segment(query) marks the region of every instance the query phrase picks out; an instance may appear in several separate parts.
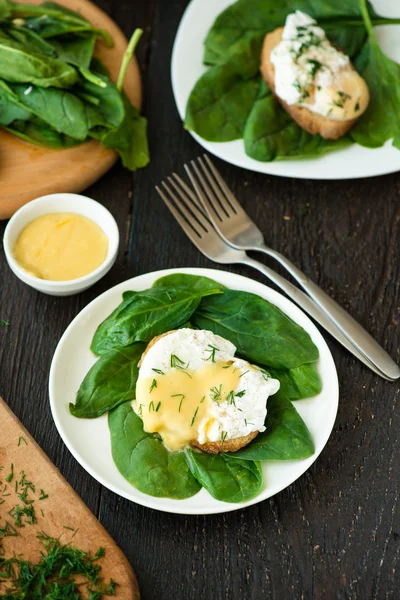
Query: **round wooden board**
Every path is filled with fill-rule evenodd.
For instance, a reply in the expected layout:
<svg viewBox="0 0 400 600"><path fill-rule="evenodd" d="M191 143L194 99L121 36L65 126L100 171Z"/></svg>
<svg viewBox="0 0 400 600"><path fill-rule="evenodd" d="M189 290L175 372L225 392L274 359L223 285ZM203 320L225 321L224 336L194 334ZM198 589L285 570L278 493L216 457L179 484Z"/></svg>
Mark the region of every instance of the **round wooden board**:
<svg viewBox="0 0 400 600"><path fill-rule="evenodd" d="M104 149L99 142L93 140L73 148L62 150L48 149L28 144L0 129L0 219L9 218L19 208L31 200L46 194L61 192L80 192L101 177L117 161L117 154L113 151ZM127 45L127 39L119 28L109 16L88 0L58 0L56 1L70 9L78 11L96 27L108 30L114 42L114 47L108 48L101 39L97 41L95 53L103 62L108 69L114 81L117 77L122 57ZM141 103L141 79L137 63L134 58L129 66L125 82L125 92L133 104L140 109ZM42 0L24 0L28 4L40 4Z"/></svg>

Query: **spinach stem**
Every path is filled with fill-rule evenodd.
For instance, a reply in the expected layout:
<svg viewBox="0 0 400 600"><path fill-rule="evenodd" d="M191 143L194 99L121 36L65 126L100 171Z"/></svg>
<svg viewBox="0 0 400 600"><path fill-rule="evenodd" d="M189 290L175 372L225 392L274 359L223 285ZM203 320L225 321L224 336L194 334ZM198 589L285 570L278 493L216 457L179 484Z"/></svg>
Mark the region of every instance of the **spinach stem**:
<svg viewBox="0 0 400 600"><path fill-rule="evenodd" d="M373 27L369 13L366 0L359 0L359 4L360 10L364 23L366 29L372 42L376 42L376 38L373 31Z"/></svg>
<svg viewBox="0 0 400 600"><path fill-rule="evenodd" d="M128 67L130 62L132 58L137 45L143 33L143 29L136 29L133 34L130 40L127 48L124 54L121 65L116 85L118 90L122 92L123 85Z"/></svg>

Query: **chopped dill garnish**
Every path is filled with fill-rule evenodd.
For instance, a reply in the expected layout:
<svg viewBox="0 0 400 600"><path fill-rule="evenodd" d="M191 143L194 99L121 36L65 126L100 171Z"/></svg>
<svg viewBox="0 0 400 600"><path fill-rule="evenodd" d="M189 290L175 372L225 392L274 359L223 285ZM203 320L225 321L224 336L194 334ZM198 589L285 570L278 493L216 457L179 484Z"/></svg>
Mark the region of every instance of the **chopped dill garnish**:
<svg viewBox="0 0 400 600"><path fill-rule="evenodd" d="M48 494L45 493L43 489L40 490L40 495L38 499L41 500L48 498Z"/></svg>
<svg viewBox="0 0 400 600"><path fill-rule="evenodd" d="M248 370L244 371L239 377L240 378L245 375L250 371Z"/></svg>
<svg viewBox="0 0 400 600"><path fill-rule="evenodd" d="M227 436L227 432L226 431L222 431L221 434L221 439L224 444L225 441Z"/></svg>
<svg viewBox="0 0 400 600"><path fill-rule="evenodd" d="M149 392L150 394L153 390L153 389L157 387L157 383L156 379L154 379L153 378L152 383L150 387Z"/></svg>
<svg viewBox="0 0 400 600"><path fill-rule="evenodd" d="M5 479L8 483L12 481L14 474L14 467L13 463L11 463L10 468L10 472Z"/></svg>
<svg viewBox="0 0 400 600"><path fill-rule="evenodd" d="M313 80L315 76L319 69L323 66L321 62L317 60L313 59L309 59L307 62L310 66L311 64L310 73L310 74Z"/></svg>
<svg viewBox="0 0 400 600"><path fill-rule="evenodd" d="M205 400L205 396L203 396L200 402L200 404L204 402Z"/></svg>
<svg viewBox="0 0 400 600"><path fill-rule="evenodd" d="M18 442L18 444L16 445L20 446L21 442L24 442L26 446L27 444L27 443L26 439L22 436L20 436Z"/></svg>
<svg viewBox="0 0 400 600"><path fill-rule="evenodd" d="M197 407L195 411L191 422L191 426L193 426L194 423L199 409L199 407Z"/></svg>
<svg viewBox="0 0 400 600"><path fill-rule="evenodd" d="M358 101L355 105L354 110L354 112L356 112L360 110L360 105Z"/></svg>
<svg viewBox="0 0 400 600"><path fill-rule="evenodd" d="M262 368L260 368L261 373L265 381L269 381L267 380L271 379L271 376L269 372Z"/></svg>
<svg viewBox="0 0 400 600"><path fill-rule="evenodd" d="M161 404L161 401L159 401L155 410L157 411L155 412L158 412L160 408Z"/></svg>
<svg viewBox="0 0 400 600"><path fill-rule="evenodd" d="M296 61L302 56L304 52L312 46L320 46L322 42L322 39L315 35L312 31L307 31L306 29L299 32L297 37L302 38L306 38L302 42L296 54Z"/></svg>
<svg viewBox="0 0 400 600"><path fill-rule="evenodd" d="M36 523L36 517L35 510L33 504L23 506L19 505L14 506L9 512L9 514L14 520L14 525L17 527L23 527L26 523L32 525ZM23 517L26 519L23 521Z"/></svg>
<svg viewBox="0 0 400 600"><path fill-rule="evenodd" d="M247 390L243 390L239 391L239 392L235 394L235 396L241 398L245 395L246 391Z"/></svg>
<svg viewBox="0 0 400 600"><path fill-rule="evenodd" d="M182 368L185 364L177 355L171 354L170 363L171 367L174 368Z"/></svg>
<svg viewBox="0 0 400 600"><path fill-rule="evenodd" d="M74 531L74 529L68 526L64 525L63 528L71 531Z"/></svg>
<svg viewBox="0 0 400 600"><path fill-rule="evenodd" d="M214 364L215 362L215 355L216 351L219 351L219 349L211 344L208 344L208 348L210 349L210 353L208 357L204 360L211 360Z"/></svg>
<svg viewBox="0 0 400 600"><path fill-rule="evenodd" d="M188 373L186 369L189 367L189 361L186 365L177 355L171 354L170 363L172 368L176 368L179 369L183 372L190 378L192 378L192 376Z"/></svg>
<svg viewBox="0 0 400 600"><path fill-rule="evenodd" d="M181 399L179 405L178 412L182 411L181 410L182 403L185 398L185 395L183 394L173 394L175 395L171 395L171 397L180 397Z"/></svg>
<svg viewBox="0 0 400 600"><path fill-rule="evenodd" d="M222 384L220 384L219 387L215 386L210 389L210 395L213 401L217 401L221 400L222 388Z"/></svg>
<svg viewBox="0 0 400 600"><path fill-rule="evenodd" d="M16 555L6 559L2 556L0 560L1 578L2 583L11 585L5 591L5 596L0 596L6 600L16 599L43 600L44 598L58 600L76 600L84 597L90 600L100 600L105 596L114 596L117 583L112 579L106 584L101 577L101 565L95 562L104 556L104 548L100 548L94 555L90 554L68 544L63 545L59 539L55 539L42 532L37 534L37 538L44 549L40 554L40 561L35 563L25 560L22 556ZM15 535L9 528L5 535ZM74 579L79 575L79 582Z"/></svg>
<svg viewBox="0 0 400 600"><path fill-rule="evenodd" d="M235 395L233 390L231 390L228 395L227 394L226 400L228 403L228 404L236 406L235 401Z"/></svg>
<svg viewBox="0 0 400 600"><path fill-rule="evenodd" d="M143 408L141 408L145 405L141 404L140 403L138 410L138 415L141 416L142 416L143 412Z"/></svg>
<svg viewBox="0 0 400 600"><path fill-rule="evenodd" d="M233 365L226 365L221 368L223 369L227 369L231 367Z"/></svg>
<svg viewBox="0 0 400 600"><path fill-rule="evenodd" d="M149 412L153 411L155 410L154 403L152 400L149 405Z"/></svg>
<svg viewBox="0 0 400 600"><path fill-rule="evenodd" d="M154 368L152 368L152 372L153 371L158 374L163 375L164 375L164 372L161 370Z"/></svg>
<svg viewBox="0 0 400 600"><path fill-rule="evenodd" d="M335 100L331 103L334 105L340 108L344 108L344 106L347 101L347 100L351 99L351 95L348 94L340 90L337 92L339 99L337 100Z"/></svg>
<svg viewBox="0 0 400 600"><path fill-rule="evenodd" d="M104 547L100 547L96 552L93 560L96 560L100 558L104 557L105 553L105 549Z"/></svg>

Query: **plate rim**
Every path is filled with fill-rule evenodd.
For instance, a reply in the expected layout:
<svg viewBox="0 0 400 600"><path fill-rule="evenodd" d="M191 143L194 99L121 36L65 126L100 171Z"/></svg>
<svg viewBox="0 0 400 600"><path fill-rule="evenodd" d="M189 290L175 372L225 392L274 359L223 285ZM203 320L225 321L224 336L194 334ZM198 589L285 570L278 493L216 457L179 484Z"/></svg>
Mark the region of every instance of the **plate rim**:
<svg viewBox="0 0 400 600"><path fill-rule="evenodd" d="M375 164L379 164L384 166L369 173L343 174L336 168L331 167L331 172L326 175L322 175L320 170L326 157L343 154L343 161L347 162L346 152L357 147L372 154L377 151L382 151L386 148L394 148L391 140L387 140L381 148L367 148L354 143L347 148L337 150L318 157L311 158L285 159L274 161L258 161L245 154L242 138L228 142L209 142L196 133L190 130L186 130L200 146L218 158L234 166L265 175L290 178L320 181L355 180L392 174L400 171L400 153L398 149L399 157L398 165L384 168L385 161L377 159ZM177 64L179 60L181 39L192 10L197 4L201 4L204 0L190 0L183 13L175 35L171 56L170 71L171 85L177 111L183 127L185 115L186 105L181 106L181 95L178 91L177 76L178 69ZM301 171L296 173L275 171L267 168L279 165L290 165L290 163L303 164L315 167L311 176L309 172L302 173ZM237 144L242 143L241 157L227 157L225 149L227 144ZM350 159L354 161L363 161L363 156ZM228 0L226 7L234 3L234 0ZM221 11L215 13L214 18L218 16ZM244 165L243 160L251 162Z"/></svg>
<svg viewBox="0 0 400 600"><path fill-rule="evenodd" d="M95 298L78 313L66 328L59 341L54 352L49 372L48 392L51 411L56 428L63 442L76 461L99 483L116 494L130 501L145 507L160 511L174 514L195 515L203 515L224 513L243 509L268 499L284 490L300 478L314 463L324 449L332 433L336 421L339 404L339 382L336 366L332 355L324 338L316 326L302 310L288 298L263 283L242 275L224 270L194 267L179 267L153 271L132 277L113 286ZM218 504L206 508L201 511L195 508L181 506L186 500L174 500L183 508L162 507L153 501L153 497L141 492L131 485L133 489L143 495L144 501L140 498L133 498L100 475L96 471L75 448L64 429L62 422L57 413L57 404L54 391L56 372L64 344L74 327L78 318L82 319L100 302L112 293L122 292L125 286L144 278L153 278L153 282L160 277L177 273L183 273L216 278L221 273L225 276L233 277L238 283L243 282L243 286L249 280L258 287L267 289L267 295L276 298L299 313L305 318L307 325L306 331L317 338L319 349L323 348L329 361L332 378L330 382L330 395L333 408L332 422L325 433L321 448L310 457L295 461L284 461L296 463L300 466L295 478L275 492L268 494L268 487L255 497L245 503L232 503L217 501L210 495L211 501ZM164 498L156 498L162 501Z"/></svg>

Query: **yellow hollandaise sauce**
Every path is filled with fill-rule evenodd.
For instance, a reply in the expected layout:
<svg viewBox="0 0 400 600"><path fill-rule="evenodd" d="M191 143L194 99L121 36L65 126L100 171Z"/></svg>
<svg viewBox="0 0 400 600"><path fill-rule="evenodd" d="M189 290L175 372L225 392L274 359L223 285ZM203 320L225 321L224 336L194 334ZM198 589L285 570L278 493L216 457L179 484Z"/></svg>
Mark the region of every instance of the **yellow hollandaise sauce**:
<svg viewBox="0 0 400 600"><path fill-rule="evenodd" d="M35 277L46 280L57 281L64 281L76 279L90 273L100 266L106 258L108 249L108 238L99 226L89 218L73 213L49 213L34 220L25 227L17 240L14 249L14 257L22 268Z"/></svg>
<svg viewBox="0 0 400 600"><path fill-rule="evenodd" d="M240 370L229 368L229 364L220 361L205 366L201 369L195 371L188 369L174 369L167 373L163 374L154 373L154 377L146 378L138 381L136 389L136 412L142 418L145 431L151 433L158 432L161 436L166 447L173 451L181 450L192 441L198 438L199 427L202 422L205 430L213 424L213 402L223 402L231 392L237 388L240 378Z"/></svg>

